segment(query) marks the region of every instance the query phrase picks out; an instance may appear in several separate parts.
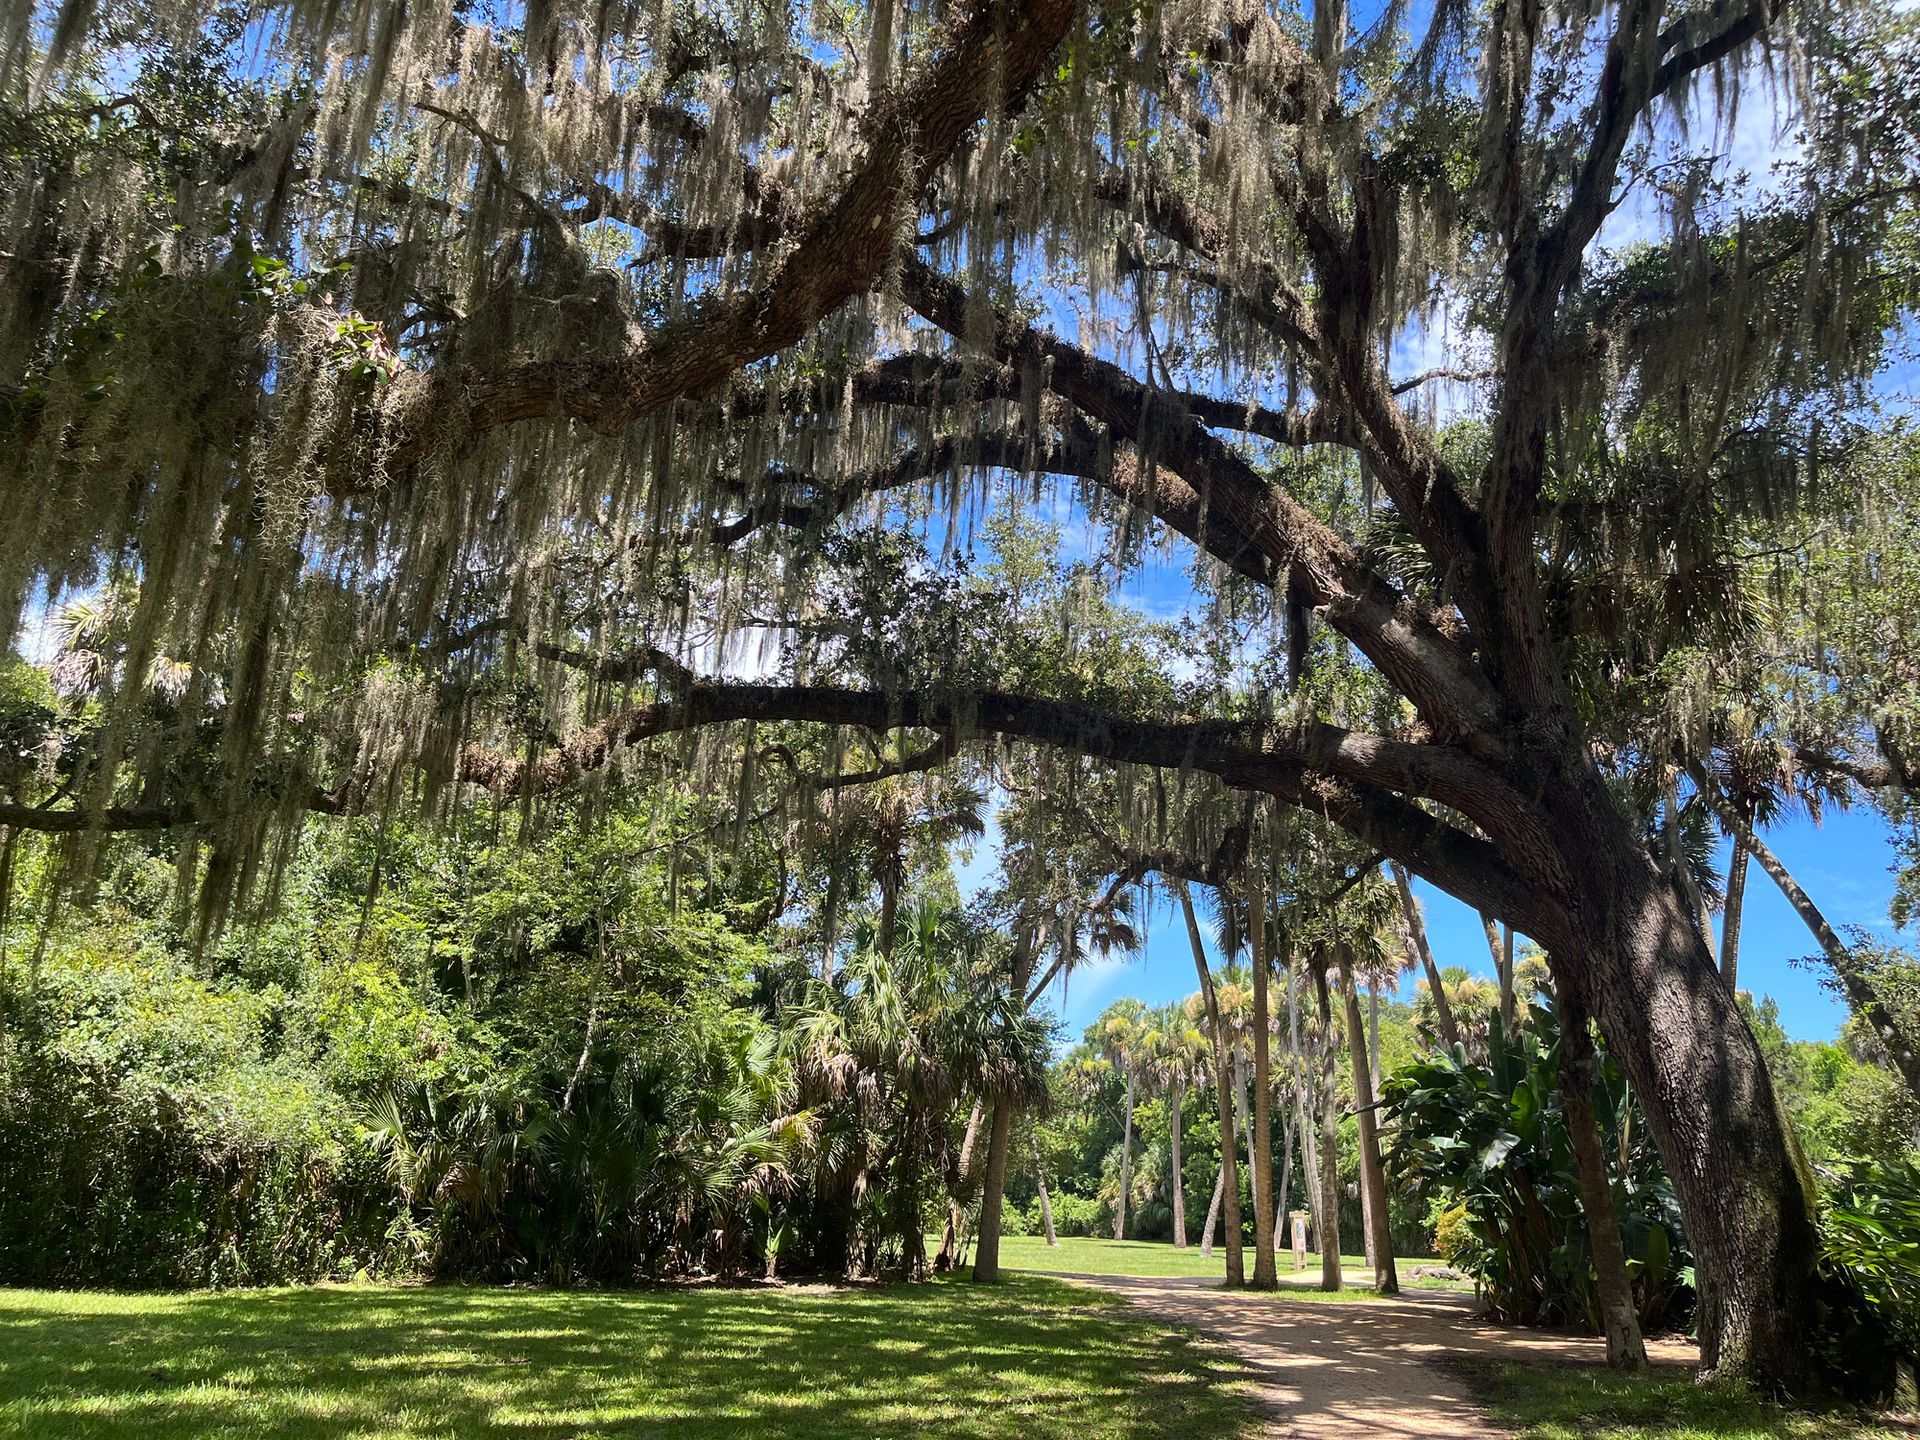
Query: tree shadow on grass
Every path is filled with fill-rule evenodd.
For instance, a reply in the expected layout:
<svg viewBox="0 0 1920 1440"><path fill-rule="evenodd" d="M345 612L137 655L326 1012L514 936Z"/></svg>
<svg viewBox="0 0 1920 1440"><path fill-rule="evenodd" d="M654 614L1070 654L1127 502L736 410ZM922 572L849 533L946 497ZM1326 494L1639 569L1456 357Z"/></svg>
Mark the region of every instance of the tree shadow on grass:
<svg viewBox="0 0 1920 1440"><path fill-rule="evenodd" d="M1250 1403L1226 1382L1231 1364L1183 1332L1147 1322L1109 1300L1048 1281L1024 1279L991 1291L956 1282L870 1291L672 1290L615 1293L453 1288L328 1288L182 1296L0 1292L0 1435L117 1437L228 1436L376 1437L783 1436L1117 1437L1121 1440L1238 1435L1250 1429Z"/></svg>

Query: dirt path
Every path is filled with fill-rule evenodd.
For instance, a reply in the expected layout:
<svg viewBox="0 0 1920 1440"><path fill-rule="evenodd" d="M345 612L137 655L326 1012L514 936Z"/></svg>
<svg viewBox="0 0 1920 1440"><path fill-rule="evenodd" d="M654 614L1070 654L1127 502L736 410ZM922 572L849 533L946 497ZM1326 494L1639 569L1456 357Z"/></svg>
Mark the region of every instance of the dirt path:
<svg viewBox="0 0 1920 1440"><path fill-rule="evenodd" d="M1493 1326L1475 1319L1467 1298L1425 1291L1390 1300L1335 1303L1224 1290L1213 1282L1193 1279L1063 1276L1123 1296L1161 1316L1186 1323L1227 1343L1252 1369L1256 1392L1277 1418L1267 1434L1285 1440L1395 1440L1399 1437L1448 1437L1452 1440L1479 1440L1506 1434L1487 1420L1460 1377L1430 1360L1449 1354L1523 1360L1603 1364L1604 1344L1597 1339ZM1648 1346L1655 1361L1692 1362L1694 1350L1685 1342L1661 1341Z"/></svg>

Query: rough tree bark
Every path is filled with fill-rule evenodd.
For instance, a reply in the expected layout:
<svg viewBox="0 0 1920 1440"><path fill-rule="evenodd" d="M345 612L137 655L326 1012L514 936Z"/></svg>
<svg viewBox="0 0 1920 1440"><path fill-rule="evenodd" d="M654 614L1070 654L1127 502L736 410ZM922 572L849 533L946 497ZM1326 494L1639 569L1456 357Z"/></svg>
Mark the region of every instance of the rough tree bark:
<svg viewBox="0 0 1920 1440"><path fill-rule="evenodd" d="M1595 1055L1589 1031L1589 1018L1577 1002L1562 1000L1560 1007L1561 1031L1558 1078L1570 1141L1575 1158L1594 1271L1608 1365L1624 1370L1645 1370L1647 1357L1626 1265L1625 1253L1594 1105Z"/></svg>
<svg viewBox="0 0 1920 1440"><path fill-rule="evenodd" d="M1129 1065L1125 1081L1123 1136L1119 1188L1115 1214L1113 1237L1115 1241L1124 1240L1131 1178L1131 1144L1136 1086L1136 1078L1133 1068Z"/></svg>
<svg viewBox="0 0 1920 1440"><path fill-rule="evenodd" d="M1784 1119L1763 1057L1687 907L1641 844L1596 770L1568 759L1577 782L1552 799L1557 811L1571 817L1560 835L1569 873L1580 879L1569 899L1569 923L1537 936L1547 947L1557 995L1575 995L1598 1020L1611 1052L1641 1101L1650 1132L1674 1183L1701 1275L1699 1330L1706 1372L1766 1376L1790 1389L1807 1384L1814 1366L1803 1329L1813 1311L1817 1246L1812 1178Z"/></svg>

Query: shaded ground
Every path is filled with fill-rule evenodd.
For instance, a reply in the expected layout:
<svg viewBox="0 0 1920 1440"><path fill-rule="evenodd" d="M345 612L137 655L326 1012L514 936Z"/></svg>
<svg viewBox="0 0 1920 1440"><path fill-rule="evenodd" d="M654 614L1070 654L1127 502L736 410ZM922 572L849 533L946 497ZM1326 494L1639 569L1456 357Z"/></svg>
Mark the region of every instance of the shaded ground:
<svg viewBox="0 0 1920 1440"><path fill-rule="evenodd" d="M499 1289L342 1287L198 1294L142 1295L0 1291L0 1436L348 1440L624 1437L952 1437L956 1440L1191 1440L1256 1434L1254 1406L1221 1348L1106 1297L1049 1280L1023 1277L993 1290L955 1282L876 1290L684 1289L615 1293Z"/></svg>
<svg viewBox="0 0 1920 1440"><path fill-rule="evenodd" d="M1470 1299L1427 1292L1350 1304L1305 1303L1297 1296L1231 1292L1194 1278L1085 1275L1077 1282L1119 1295L1161 1317L1188 1324L1227 1343L1250 1368L1258 1395L1277 1417L1268 1434L1302 1440L1361 1440L1365 1437L1458 1437L1469 1440L1509 1433L1489 1420L1457 1360L1603 1365L1604 1342L1593 1338L1492 1326L1474 1318ZM1665 1339L1649 1345L1656 1361L1687 1365L1696 1357L1690 1343Z"/></svg>

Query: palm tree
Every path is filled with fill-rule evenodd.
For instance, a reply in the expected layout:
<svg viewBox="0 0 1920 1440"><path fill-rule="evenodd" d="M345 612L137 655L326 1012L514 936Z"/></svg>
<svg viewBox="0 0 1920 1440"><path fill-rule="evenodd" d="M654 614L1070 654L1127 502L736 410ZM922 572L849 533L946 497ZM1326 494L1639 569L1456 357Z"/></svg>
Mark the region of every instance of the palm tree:
<svg viewBox="0 0 1920 1440"><path fill-rule="evenodd" d="M944 1142L944 1117L969 1089L1004 1087L1009 1050L993 1040L1001 999L995 986L982 978L992 965L984 954L989 934L958 909L923 902L903 911L891 953L879 947L877 930L865 931L839 985L815 983L806 1011L796 1023L802 1081L827 1101L852 1110L860 1122L843 1145L831 1202L839 1206L869 1190L876 1172L888 1176L879 1198L879 1228L861 1251L849 1244L849 1271L865 1272L881 1242L898 1243L903 1267L916 1278L927 1270L921 1215L924 1176Z"/></svg>
<svg viewBox="0 0 1920 1440"><path fill-rule="evenodd" d="M1462 1039L1440 971L1435 963L1421 905L1412 892L1410 874L1397 862L1392 862L1390 868L1395 885L1408 945L1418 957L1426 978L1426 988L1435 1012L1435 1028L1443 1046L1450 1050Z"/></svg>
<svg viewBox="0 0 1920 1440"><path fill-rule="evenodd" d="M1385 1177L1373 1104L1375 1093L1374 1068L1358 993L1359 976L1395 973L1407 962L1401 936L1399 898L1377 869L1348 890L1336 905L1303 915L1298 923L1338 970L1343 1001L1360 1147L1363 1208L1368 1256L1375 1273L1375 1288L1378 1293L1397 1293L1398 1285L1388 1223Z"/></svg>
<svg viewBox="0 0 1920 1440"><path fill-rule="evenodd" d="M1137 947L1140 939L1131 922L1131 890L1110 883L1094 894L1070 865L1050 864L1024 839L1008 846L1001 865L1009 880L1008 890L994 901L995 908L1012 907L1008 927L1015 936L1002 980L1010 1015L1023 1017L1057 976L1063 981L1088 958ZM989 1128L986 1182L981 1195L981 1248L976 1251L975 1280L996 1279L998 1226L1004 1178L1009 1161L1006 1149L1022 1096L1016 1092L995 1100L994 1122ZM959 1169L962 1189L982 1112L982 1102L977 1101L969 1118ZM960 1221L960 1198L957 1192L949 1206L948 1236L957 1237ZM1054 959L1037 981L1032 974L1041 956L1050 951ZM950 1255L948 1240L943 1239L942 1256ZM987 1250L989 1227L993 1237L993 1250Z"/></svg>
<svg viewBox="0 0 1920 1440"><path fill-rule="evenodd" d="M1173 1243L1178 1250L1187 1248L1182 1146L1183 1112L1186 1093L1193 1084L1202 1083L1209 1067L1208 1042L1184 1003L1171 1003L1153 1011L1147 1045L1152 1076L1168 1101L1172 1176Z"/></svg>
<svg viewBox="0 0 1920 1440"><path fill-rule="evenodd" d="M1224 1125L1220 1139L1222 1160L1202 1234L1202 1254L1211 1256L1216 1224L1224 1210L1228 1243L1230 1284L1240 1284L1243 1278L1232 1273L1240 1241L1237 1146L1244 1138L1251 1158L1251 1124L1246 1103L1247 1043L1251 1022L1251 987L1246 970L1231 964L1217 973L1201 971L1210 989L1217 1026L1208 1020L1208 1044L1215 1057L1215 1083L1221 1090ZM1190 937L1199 955L1198 927L1191 918L1188 901ZM1207 997L1204 992L1195 998L1204 1006Z"/></svg>
<svg viewBox="0 0 1920 1440"><path fill-rule="evenodd" d="M919 771L855 785L833 785L817 794L818 815L824 835L815 839L829 855L822 980L832 980L835 921L845 885L877 887L879 900L874 943L882 953L890 954L895 943L899 911L911 873L944 863L951 844L983 835L986 797L979 788L942 771ZM875 767L900 763L897 741L879 747Z"/></svg>
<svg viewBox="0 0 1920 1440"><path fill-rule="evenodd" d="M1132 1143L1134 1112L1138 1085L1147 1056L1148 1014L1142 1002L1128 997L1111 1003L1098 1017L1090 1032L1110 1065L1124 1080L1123 1132L1118 1196L1115 1207L1114 1240L1123 1240L1132 1175Z"/></svg>

